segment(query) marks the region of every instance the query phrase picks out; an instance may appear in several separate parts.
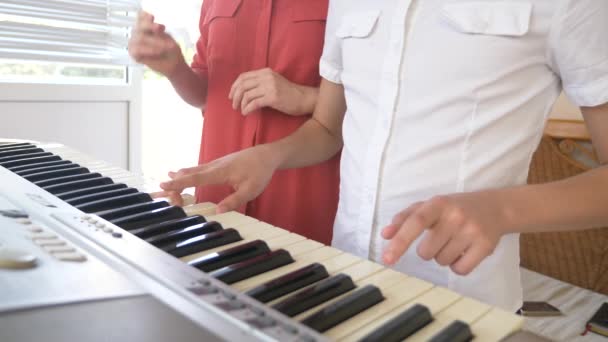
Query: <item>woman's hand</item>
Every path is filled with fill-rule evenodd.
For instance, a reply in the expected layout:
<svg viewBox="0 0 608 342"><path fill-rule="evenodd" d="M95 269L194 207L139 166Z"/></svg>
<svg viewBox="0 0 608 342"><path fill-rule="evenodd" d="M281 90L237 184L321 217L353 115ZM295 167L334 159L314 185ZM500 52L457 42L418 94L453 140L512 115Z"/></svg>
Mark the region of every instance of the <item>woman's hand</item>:
<svg viewBox="0 0 608 342"><path fill-rule="evenodd" d="M165 194L178 202L180 193L186 188L198 186L219 185L230 185L235 191L218 204L218 213L235 210L260 195L270 181L272 176L278 165L273 152L267 149L266 145L261 145L246 149L226 156L205 164L190 168L183 169L175 173L170 173L171 180L160 184Z"/></svg>
<svg viewBox="0 0 608 342"><path fill-rule="evenodd" d="M154 22L154 16L144 11L139 13L136 25L133 29L128 48L129 53L134 60L147 66L151 69L169 78L181 67L187 66L180 48L176 42L170 35L166 33L164 25L159 24Z"/></svg>
<svg viewBox="0 0 608 342"><path fill-rule="evenodd" d="M243 115L247 115L264 107L270 107L287 114L295 116L309 114L313 112L315 107L318 93L318 88L308 87L295 84L289 81L281 75L268 68L244 73L239 76L232 86L229 97L233 105L233 109L241 111Z"/></svg>

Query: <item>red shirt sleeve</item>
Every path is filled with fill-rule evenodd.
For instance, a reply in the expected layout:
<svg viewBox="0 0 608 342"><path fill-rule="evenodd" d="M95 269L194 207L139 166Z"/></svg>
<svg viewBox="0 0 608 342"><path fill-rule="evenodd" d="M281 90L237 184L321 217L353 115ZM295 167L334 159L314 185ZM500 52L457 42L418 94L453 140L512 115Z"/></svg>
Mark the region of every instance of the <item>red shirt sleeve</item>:
<svg viewBox="0 0 608 342"><path fill-rule="evenodd" d="M196 44L196 53L194 56L193 61L191 65L193 71L198 74L202 76L208 75L207 51L208 29L207 31L208 26L204 24L205 22L204 18L206 14L207 14L213 0L204 0L203 3L200 16L199 23L200 36Z"/></svg>

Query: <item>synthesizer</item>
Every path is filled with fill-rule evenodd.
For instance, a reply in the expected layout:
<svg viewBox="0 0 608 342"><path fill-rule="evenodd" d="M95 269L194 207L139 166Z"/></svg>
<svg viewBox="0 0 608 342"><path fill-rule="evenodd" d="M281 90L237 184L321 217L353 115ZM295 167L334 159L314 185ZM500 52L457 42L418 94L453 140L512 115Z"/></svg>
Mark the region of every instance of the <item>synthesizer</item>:
<svg viewBox="0 0 608 342"><path fill-rule="evenodd" d="M338 250L236 212L215 214L215 204L207 203L176 207L161 199L154 199L148 194L158 188L139 176L88 157L61 145L24 142L0 143L0 266L0 341L62 340L155 341L177 340L308 341L537 341L535 337L520 331L523 321L521 317Z"/></svg>

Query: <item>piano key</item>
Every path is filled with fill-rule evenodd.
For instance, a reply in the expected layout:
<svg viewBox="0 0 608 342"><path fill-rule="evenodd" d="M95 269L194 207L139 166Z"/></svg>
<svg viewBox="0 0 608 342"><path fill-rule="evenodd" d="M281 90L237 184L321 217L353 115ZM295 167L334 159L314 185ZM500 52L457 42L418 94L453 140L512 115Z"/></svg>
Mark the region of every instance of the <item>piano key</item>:
<svg viewBox="0 0 608 342"><path fill-rule="evenodd" d="M460 320L468 324L471 324L487 313L492 308L488 305L469 298L464 298L462 297L437 314L433 322L415 334L416 335L410 339L416 341L427 341L434 336L447 327L456 320Z"/></svg>
<svg viewBox="0 0 608 342"><path fill-rule="evenodd" d="M68 161L61 161L65 163L61 164L48 166L35 168L26 169L21 171L14 171L18 176L24 177L39 173L52 171L70 169L82 167L78 164L72 163Z"/></svg>
<svg viewBox="0 0 608 342"><path fill-rule="evenodd" d="M347 275L342 273L324 280L292 295L277 303L271 306L276 310L288 316L293 317L312 308L349 291L355 288L354 281Z"/></svg>
<svg viewBox="0 0 608 342"><path fill-rule="evenodd" d="M162 201L154 201L152 202L144 203L128 206L121 208L104 211L95 214L106 220L111 221L123 217L125 217L140 213L146 212L157 209L168 207L170 206L168 202Z"/></svg>
<svg viewBox="0 0 608 342"><path fill-rule="evenodd" d="M301 268L265 283L246 292L247 295L264 303L300 289L330 276L324 266L318 263L314 263L302 268Z"/></svg>
<svg viewBox="0 0 608 342"><path fill-rule="evenodd" d="M70 165L75 164L68 160L56 160L52 161L30 164L20 166L8 167L9 170L16 173L27 171L33 171L39 169L43 169L47 167L52 167Z"/></svg>
<svg viewBox="0 0 608 342"><path fill-rule="evenodd" d="M15 149L21 149L27 147L35 147L35 145L31 143L8 143L6 144L0 144L0 151Z"/></svg>
<svg viewBox="0 0 608 342"><path fill-rule="evenodd" d="M428 308L419 304L415 305L391 320L369 335L363 338L360 342L373 342L377 341L398 342L403 340L415 333L430 323L433 319L431 312Z"/></svg>
<svg viewBox="0 0 608 342"><path fill-rule="evenodd" d="M279 250L270 252L254 258L232 265L231 265L210 273L210 275L227 284L231 284L239 281L279 267L291 263L295 261L287 251L281 249Z"/></svg>
<svg viewBox="0 0 608 342"><path fill-rule="evenodd" d="M243 239L237 242L221 246L182 257L181 261L188 262L194 259L202 257L208 254L220 251L229 248L235 247L241 244L249 242L258 239L266 241L271 249L281 248L284 244L278 244L281 247L277 247L276 243L273 243L275 239L288 235L292 235L288 231L274 227L268 224L257 221L256 223L246 225L237 227L240 235ZM281 240L279 242L292 243L296 243L290 239L301 241L298 238L299 235L295 235L290 237L289 241ZM218 218L214 216L211 216L206 219ZM226 225L222 224L226 229Z"/></svg>
<svg viewBox="0 0 608 342"><path fill-rule="evenodd" d="M185 206L184 209L189 216L194 215L199 215L207 217L208 216L217 215L216 210L217 206L213 203L205 202L206 203L201 203Z"/></svg>
<svg viewBox="0 0 608 342"><path fill-rule="evenodd" d="M67 192L56 193L55 196L65 201L66 201L84 196L97 194L109 191L117 190L122 189L126 189L128 185L120 183L111 183L109 184L86 187L78 189L66 191Z"/></svg>
<svg viewBox="0 0 608 342"><path fill-rule="evenodd" d="M178 243L170 244L159 247L164 251L176 257L180 257L204 251L238 241L242 239L237 230L230 228L207 234L189 239Z"/></svg>
<svg viewBox="0 0 608 342"><path fill-rule="evenodd" d="M28 156L27 158L16 160L4 162L0 162L0 166L12 170L14 167L35 164L55 161L59 161L62 159L58 156L54 155L48 155L50 156L32 157Z"/></svg>
<svg viewBox="0 0 608 342"><path fill-rule="evenodd" d="M103 176L98 173L89 173L85 174L82 174L65 176L61 176L54 178L37 181L32 182L36 185L42 188L46 188L54 185L86 180L97 178L101 178Z"/></svg>
<svg viewBox="0 0 608 342"><path fill-rule="evenodd" d="M339 272L344 274L349 275L357 287L362 287L368 285L374 285L382 289L388 288L407 279L407 276L393 270L383 268L382 266L367 260L358 259L360 260L353 265L343 269ZM298 314L294 319L301 320L309 316L314 312L340 300L349 294L343 294L323 303L317 307L309 310L303 313Z"/></svg>
<svg viewBox="0 0 608 342"><path fill-rule="evenodd" d="M257 240L231 248L202 257L191 261L187 264L205 272L209 272L259 256L270 252L270 250L265 242L261 240Z"/></svg>
<svg viewBox="0 0 608 342"><path fill-rule="evenodd" d="M340 250L326 246L319 249L314 250L307 254L305 258L298 258L297 254L295 257L296 261L293 263L263 274L248 279L243 281L232 284L232 287L240 291L247 291L255 287L278 278L312 263L325 261L343 253Z"/></svg>
<svg viewBox="0 0 608 342"><path fill-rule="evenodd" d="M454 292L442 287L431 287L431 289L422 293L404 304L400 305L393 310L386 313L365 325L360 327L355 331L347 336L340 338L340 341L358 341L372 332L376 330L400 314L404 311L417 304L424 305L430 310L434 317L440 312L459 300L461 296ZM426 341L423 336L425 330L433 325L436 322L434 321L408 339L408 341ZM403 289L404 287L397 283L402 293L407 294Z"/></svg>
<svg viewBox="0 0 608 342"><path fill-rule="evenodd" d="M344 321L385 300L379 288L373 285L366 285L334 303L326 307L306 318L301 322L319 332L323 332Z"/></svg>
<svg viewBox="0 0 608 342"><path fill-rule="evenodd" d="M71 176L87 174L89 173L89 169L82 167L73 167L69 168L65 168L56 170L46 171L30 174L31 175L21 176L31 182L37 182L50 179Z"/></svg>
<svg viewBox="0 0 608 342"><path fill-rule="evenodd" d="M164 245L172 243L177 243L194 237L211 233L223 230L223 228L218 222L212 221L210 222L206 222L192 226L169 232L151 237L146 239L147 242L153 245L158 246Z"/></svg>
<svg viewBox="0 0 608 342"><path fill-rule="evenodd" d="M251 217L241 214L237 212L229 212L211 216L207 216L208 220L211 220L219 222L225 227L237 227L252 223L259 222L259 221Z"/></svg>
<svg viewBox="0 0 608 342"><path fill-rule="evenodd" d="M185 217L185 214L181 208L176 206L171 206L163 208L155 209L153 210L111 220L112 223L126 230L136 229L148 226L154 224L166 221ZM145 202L149 204L154 202Z"/></svg>
<svg viewBox="0 0 608 342"><path fill-rule="evenodd" d="M203 224L203 223L207 222L205 218L199 215L195 216L190 216L183 218L172 220L167 221L141 228L130 231L130 233L143 239L149 238L153 236L167 233L194 226Z"/></svg>
<svg viewBox="0 0 608 342"><path fill-rule="evenodd" d="M43 149L35 147L25 147L27 148L20 149L4 150L0 150L0 159L6 157L17 156L25 154L27 154L45 152Z"/></svg>
<svg viewBox="0 0 608 342"><path fill-rule="evenodd" d="M466 342L471 341L474 337L469 326L465 323L461 321L454 321L448 326L430 339L429 342Z"/></svg>
<svg viewBox="0 0 608 342"><path fill-rule="evenodd" d="M367 284L376 284L382 289L383 293L387 300L347 321L325 332L327 336L333 339L338 340L354 332L371 324L384 315L400 307L433 288L432 284L390 269L386 269L382 271L362 280L358 285ZM406 311L409 307L399 312Z"/></svg>
<svg viewBox="0 0 608 342"><path fill-rule="evenodd" d="M323 246L324 245L314 241L305 239L299 235L290 233L286 233L267 240L264 239L270 250L284 249L285 250L295 257L300 253L308 253ZM246 244L256 240L254 239L244 239L244 240L200 253L198 253L199 257L193 259L191 255L181 260L187 259L186 262L197 259L206 257L210 254L212 254L225 251L232 248L237 248L244 244ZM294 262L271 271L262 274L267 274L291 265L296 263ZM243 236L249 236L248 233L244 233L240 227L238 232ZM274 233L272 230L270 231L266 231L266 233ZM289 238L285 238L286 234Z"/></svg>
<svg viewBox="0 0 608 342"><path fill-rule="evenodd" d="M494 308L471 325L471 328L476 341L498 341L507 337L521 329L524 321L523 317L515 315L497 308Z"/></svg>
<svg viewBox="0 0 608 342"><path fill-rule="evenodd" d="M139 191L134 188L128 188L123 188L84 195L71 198L65 201L73 206L76 206L82 204L98 201L103 199L112 198L125 195L137 193Z"/></svg>
<svg viewBox="0 0 608 342"><path fill-rule="evenodd" d="M137 192L135 193L125 194L113 197L95 200L76 205L74 206L80 210L87 213L103 211L125 206L148 202L152 201L152 198L146 193Z"/></svg>
<svg viewBox="0 0 608 342"><path fill-rule="evenodd" d="M110 178L106 177L97 177L99 178L94 178L75 181L64 183L52 185L42 188L45 190L53 194L57 194L90 187L112 184L113 182Z"/></svg>
<svg viewBox="0 0 608 342"><path fill-rule="evenodd" d="M53 156L53 154L49 152L31 152L33 153L28 153L10 156L2 157L0 157L0 165L11 162L26 159L37 158L48 157Z"/></svg>

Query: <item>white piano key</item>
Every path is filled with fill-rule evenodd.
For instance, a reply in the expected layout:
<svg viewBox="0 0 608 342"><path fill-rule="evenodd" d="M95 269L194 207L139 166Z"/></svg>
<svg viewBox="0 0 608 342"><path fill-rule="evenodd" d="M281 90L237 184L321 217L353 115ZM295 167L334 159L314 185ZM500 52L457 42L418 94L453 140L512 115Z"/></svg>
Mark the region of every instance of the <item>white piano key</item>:
<svg viewBox="0 0 608 342"><path fill-rule="evenodd" d="M340 341L357 341L371 333L415 304L420 304L426 306L431 312L433 316L443 310L462 297L454 292L442 287L434 287L405 304L401 305L372 322L351 334L340 339ZM409 338L408 341L416 336L416 333L414 336Z"/></svg>

